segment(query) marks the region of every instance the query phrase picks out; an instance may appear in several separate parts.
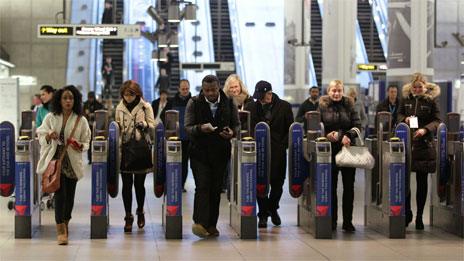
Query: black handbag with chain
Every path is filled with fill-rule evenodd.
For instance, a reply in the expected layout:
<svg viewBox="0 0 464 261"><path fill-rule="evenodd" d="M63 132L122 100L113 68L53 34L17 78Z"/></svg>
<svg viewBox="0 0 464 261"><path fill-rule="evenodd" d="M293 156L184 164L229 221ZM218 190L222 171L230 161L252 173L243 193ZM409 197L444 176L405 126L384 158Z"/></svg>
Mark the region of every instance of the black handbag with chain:
<svg viewBox="0 0 464 261"><path fill-rule="evenodd" d="M128 142L122 144L122 150L121 171L143 171L153 167L150 145L147 141L143 130L140 130L142 138L138 141L135 134L137 130L135 127L135 116L134 119L134 129L131 137Z"/></svg>

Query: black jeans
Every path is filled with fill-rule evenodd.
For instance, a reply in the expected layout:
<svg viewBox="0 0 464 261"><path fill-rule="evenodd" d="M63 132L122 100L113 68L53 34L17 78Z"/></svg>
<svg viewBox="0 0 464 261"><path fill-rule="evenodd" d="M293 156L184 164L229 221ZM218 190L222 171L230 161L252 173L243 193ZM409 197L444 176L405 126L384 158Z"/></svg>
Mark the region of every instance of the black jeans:
<svg viewBox="0 0 464 261"><path fill-rule="evenodd" d="M257 201L259 209L258 216L262 218L269 216L270 213L277 211L281 197L283 193L283 187L285 180L287 158L286 153L286 149L279 149L271 148L271 164L270 191L269 196L263 198L257 197Z"/></svg>
<svg viewBox="0 0 464 261"><path fill-rule="evenodd" d="M146 174L139 174L121 173L122 181L122 194L125 211L126 215L130 215L132 211L132 186L134 185L137 203L137 210L143 210L145 195L146 194L144 185L146 176Z"/></svg>
<svg viewBox="0 0 464 261"><path fill-rule="evenodd" d="M194 203L193 220L195 224L200 224L206 228L216 226L218 221L220 204L222 183L227 163L227 159L215 161L216 162L203 162L197 159L191 158L191 166L196 186L195 190Z"/></svg>
<svg viewBox="0 0 464 261"><path fill-rule="evenodd" d="M182 187L185 187L186 180L188 175L188 169L189 151L189 140L183 140L181 141L182 151Z"/></svg>
<svg viewBox="0 0 464 261"><path fill-rule="evenodd" d="M356 168L345 168L347 167L340 168L336 166L334 158L332 160L332 222L336 224L338 217L338 201L337 192L338 174L340 170L342 173L343 191L342 202L343 218L343 222L351 222L352 220L353 209L354 193L354 188L355 176Z"/></svg>
<svg viewBox="0 0 464 261"><path fill-rule="evenodd" d="M77 182L77 179L71 179L65 176L66 175L61 175L60 180L60 188L54 193L55 207L55 218L56 224L60 224L64 223L72 218L71 216L74 203L75 194Z"/></svg>
<svg viewBox="0 0 464 261"><path fill-rule="evenodd" d="M421 217L423 214L424 209L427 197L428 187L428 173L422 172L416 172L416 180L417 186L416 193L417 215ZM405 205L406 211L411 211L411 199L410 180L410 176L406 174L406 200Z"/></svg>

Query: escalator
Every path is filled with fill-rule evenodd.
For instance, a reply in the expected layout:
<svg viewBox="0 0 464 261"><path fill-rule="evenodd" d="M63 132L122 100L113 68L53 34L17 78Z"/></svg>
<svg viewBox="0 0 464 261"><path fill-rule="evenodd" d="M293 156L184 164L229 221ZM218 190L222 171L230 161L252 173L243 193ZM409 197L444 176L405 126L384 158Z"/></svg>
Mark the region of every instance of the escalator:
<svg viewBox="0 0 464 261"><path fill-rule="evenodd" d="M311 54L318 86L321 86L322 80L322 20L321 11L319 7L318 0L311 0L311 26L310 30L311 36Z"/></svg>
<svg viewBox="0 0 464 261"><path fill-rule="evenodd" d="M234 52L232 38L228 4L228 0L209 0L210 8L212 30L214 49L214 56L216 62L235 62ZM222 86L225 82L229 74L235 73L235 71L217 71L216 74Z"/></svg>
<svg viewBox="0 0 464 261"><path fill-rule="evenodd" d="M377 29L373 16L371 4L366 0L358 0L357 5L357 16L367 56L369 63L386 63L386 60Z"/></svg>

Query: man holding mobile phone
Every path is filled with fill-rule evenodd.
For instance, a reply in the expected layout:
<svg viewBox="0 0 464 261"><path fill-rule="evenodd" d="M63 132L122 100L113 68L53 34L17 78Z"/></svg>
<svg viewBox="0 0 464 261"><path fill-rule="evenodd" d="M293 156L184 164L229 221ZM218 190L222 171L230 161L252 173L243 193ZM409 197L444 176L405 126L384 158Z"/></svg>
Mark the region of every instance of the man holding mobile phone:
<svg viewBox="0 0 464 261"><path fill-rule="evenodd" d="M190 146L189 151L191 166L196 186L194 200L194 207L192 232L196 235L202 238L211 236L215 237L219 236L219 232L216 228L219 214L220 197L224 173L231 154L231 146L230 139L238 133L239 127L238 111L232 100L227 97L219 87L219 81L215 75L208 75L202 79L202 89L199 95L191 98L187 104L184 122L185 129L190 141Z"/></svg>

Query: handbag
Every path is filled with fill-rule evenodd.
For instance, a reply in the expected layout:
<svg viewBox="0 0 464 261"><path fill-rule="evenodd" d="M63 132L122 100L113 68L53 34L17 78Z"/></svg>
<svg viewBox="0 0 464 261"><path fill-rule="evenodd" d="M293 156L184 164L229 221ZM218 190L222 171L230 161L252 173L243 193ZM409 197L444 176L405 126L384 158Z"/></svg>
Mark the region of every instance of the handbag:
<svg viewBox="0 0 464 261"><path fill-rule="evenodd" d="M373 168L375 164L375 160L364 144L364 141L359 129L357 128L352 128L358 135L360 142L360 146L343 146L341 150L335 157L336 165L340 167L348 167L365 169L369 169L369 170Z"/></svg>
<svg viewBox="0 0 464 261"><path fill-rule="evenodd" d="M122 144L122 151L121 170L126 171L142 171L153 167L152 159L152 155L150 145L147 141L144 134L144 130L141 130L142 138L139 140L136 139L135 116L134 118L134 129L131 136L130 140L127 142Z"/></svg>
<svg viewBox="0 0 464 261"><path fill-rule="evenodd" d="M49 162L45 171L42 175L42 182L41 180L42 188L43 193L53 193L60 189L60 185L61 169L62 162L68 147L69 143L66 142L65 146L59 158L60 159L53 159ZM73 137L78 124L80 120L81 116L78 116L73 128L71 134L69 138Z"/></svg>

